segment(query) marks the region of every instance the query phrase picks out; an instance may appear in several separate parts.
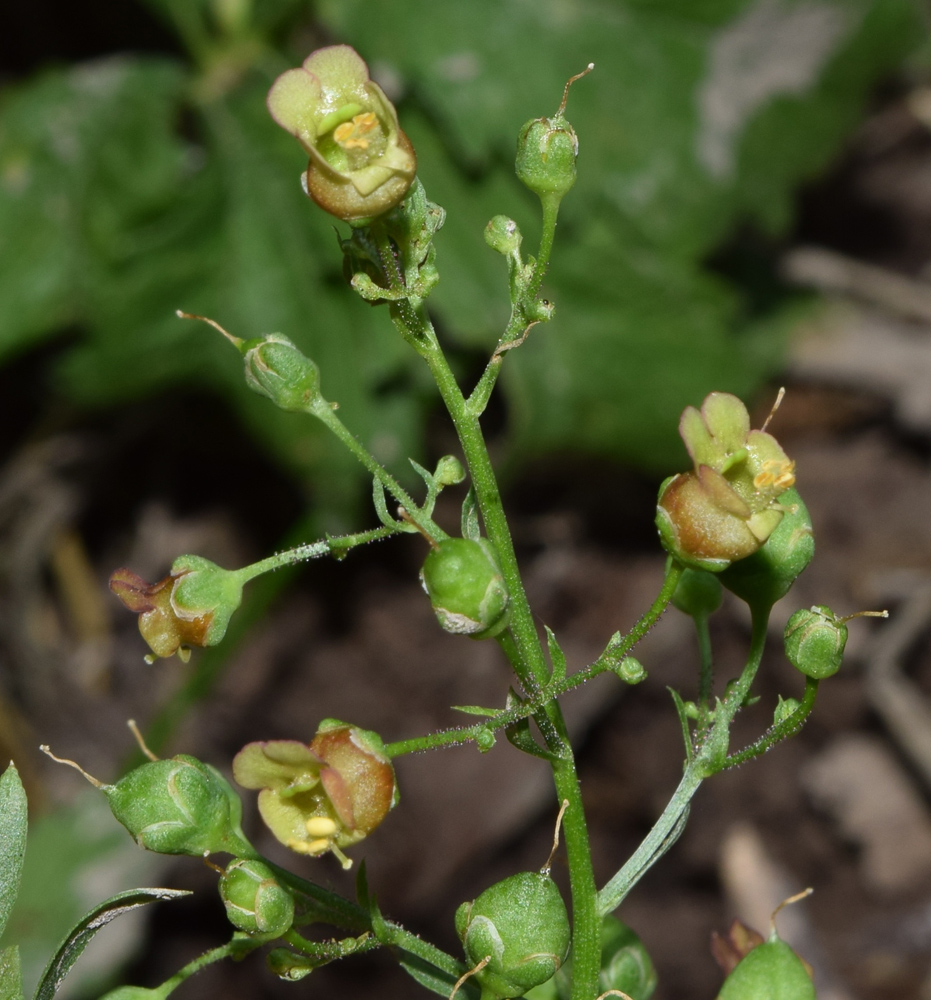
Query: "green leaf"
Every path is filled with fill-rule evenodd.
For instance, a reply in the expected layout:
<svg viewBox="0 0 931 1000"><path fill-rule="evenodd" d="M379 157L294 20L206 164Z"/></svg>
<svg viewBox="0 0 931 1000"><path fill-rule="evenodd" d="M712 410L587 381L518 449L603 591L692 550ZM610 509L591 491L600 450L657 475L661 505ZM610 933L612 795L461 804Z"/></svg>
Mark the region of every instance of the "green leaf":
<svg viewBox="0 0 931 1000"><path fill-rule="evenodd" d="M398 962L410 976L427 989L441 996L448 998L456 981L456 977L430 964L420 957L404 950L398 950ZM479 992L476 986L470 981L466 981L457 992L457 997L464 995L472 1000L478 1000Z"/></svg>
<svg viewBox="0 0 931 1000"><path fill-rule="evenodd" d="M0 778L0 938L3 933L19 892L27 837L27 802L25 793L15 765L11 763ZM16 965L19 969L19 957L17 952Z"/></svg>
<svg viewBox="0 0 931 1000"><path fill-rule="evenodd" d="M139 888L120 893L101 903L84 916L65 938L46 968L38 984L33 1000L51 1000L63 980L97 931L118 917L148 903L161 900L170 900L192 894L188 891L158 888Z"/></svg>
<svg viewBox="0 0 931 1000"><path fill-rule="evenodd" d="M18 946L14 945L0 951L0 1000L23 1000L23 987L21 966Z"/></svg>

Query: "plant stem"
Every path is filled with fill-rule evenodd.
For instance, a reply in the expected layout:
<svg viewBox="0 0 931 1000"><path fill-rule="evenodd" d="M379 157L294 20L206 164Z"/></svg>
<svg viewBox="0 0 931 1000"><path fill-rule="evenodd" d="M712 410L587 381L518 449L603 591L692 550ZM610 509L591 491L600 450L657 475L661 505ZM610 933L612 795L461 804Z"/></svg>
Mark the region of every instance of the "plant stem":
<svg viewBox="0 0 931 1000"><path fill-rule="evenodd" d="M329 403L322 400L313 406L312 411L347 448L372 475L405 510L409 519L426 536L435 541L439 541L447 537L446 533L429 517L421 511L419 506L390 473L380 464L339 419Z"/></svg>
<svg viewBox="0 0 931 1000"><path fill-rule="evenodd" d="M160 990L171 984L166 994L172 992L187 979L208 965L229 957L239 959L249 952L260 946L261 942L253 942L243 937L236 936L226 944L210 950L199 956L186 965L161 985Z"/></svg>
<svg viewBox="0 0 931 1000"><path fill-rule="evenodd" d="M700 742L709 726L709 709L713 686L713 658L709 626L709 616L705 614L697 614L693 619L695 624L700 657L700 668L698 690L698 705L699 711L698 732Z"/></svg>
<svg viewBox="0 0 931 1000"><path fill-rule="evenodd" d="M558 214L561 199L548 197L541 199L543 218L540 247L535 263L533 275L526 294L526 301L533 302L538 294L548 267L554 240Z"/></svg>
<svg viewBox="0 0 931 1000"><path fill-rule="evenodd" d="M736 766L761 755L779 742L795 735L803 726L814 707L820 681L813 678L806 678L805 690L798 708L783 721L767 730L759 739L742 750L729 756L725 762L723 770Z"/></svg>

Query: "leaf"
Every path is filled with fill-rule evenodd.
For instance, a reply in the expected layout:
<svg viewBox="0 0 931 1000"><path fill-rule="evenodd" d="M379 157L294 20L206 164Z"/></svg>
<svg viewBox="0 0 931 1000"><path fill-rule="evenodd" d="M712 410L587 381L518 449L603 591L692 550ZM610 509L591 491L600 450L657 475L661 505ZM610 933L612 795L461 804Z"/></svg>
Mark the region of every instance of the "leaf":
<svg viewBox="0 0 931 1000"><path fill-rule="evenodd" d="M474 487L470 485L462 504L461 519L461 531L463 537L475 541L479 540L481 536L478 505Z"/></svg>
<svg viewBox="0 0 931 1000"><path fill-rule="evenodd" d="M32 1000L51 1000L63 980L97 931L121 915L153 901L174 899L192 894L188 891L157 888L139 888L120 893L101 903L84 916L66 937L44 971Z"/></svg>
<svg viewBox="0 0 931 1000"><path fill-rule="evenodd" d="M19 892L27 837L27 802L25 792L15 766L12 761L0 778L0 938L3 933ZM17 952L16 964L19 969L19 957Z"/></svg>
<svg viewBox="0 0 931 1000"><path fill-rule="evenodd" d="M398 953L398 961L401 966L410 976L427 989L448 999L456 981L456 977L430 964L420 957L402 949ZM457 998L463 994L471 1000L477 1000L479 993L477 987L470 981L466 981L457 992Z"/></svg>
<svg viewBox="0 0 931 1000"><path fill-rule="evenodd" d="M556 760L556 756L538 744L534 737L529 724L529 720L525 718L517 721L505 728L506 737L511 744L523 752L552 762Z"/></svg>
<svg viewBox="0 0 931 1000"><path fill-rule="evenodd" d="M23 990L22 973L18 946L13 945L0 951L0 1000L23 1000Z"/></svg>
<svg viewBox="0 0 931 1000"><path fill-rule="evenodd" d="M547 626L545 626L549 654L552 667L550 682L559 684L566 676L567 664L566 657L557 640L554 632Z"/></svg>

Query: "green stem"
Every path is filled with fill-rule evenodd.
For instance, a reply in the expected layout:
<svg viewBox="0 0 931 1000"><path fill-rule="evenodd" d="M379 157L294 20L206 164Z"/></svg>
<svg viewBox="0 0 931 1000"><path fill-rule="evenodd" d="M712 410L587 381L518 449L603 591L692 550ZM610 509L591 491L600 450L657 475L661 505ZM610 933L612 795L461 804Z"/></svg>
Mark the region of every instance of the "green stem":
<svg viewBox="0 0 931 1000"><path fill-rule="evenodd" d="M261 945L261 941L254 942L242 937L237 936L226 944L210 950L199 956L186 965L161 985L159 991L169 987L165 994L171 993L186 980L206 966L229 957L239 959Z"/></svg>
<svg viewBox="0 0 931 1000"><path fill-rule="evenodd" d="M723 769L729 769L761 755L777 743L793 736L800 731L814 707L820 681L813 678L806 678L805 690L798 708L781 722L771 727L757 740L742 750L727 757Z"/></svg>
<svg viewBox="0 0 931 1000"><path fill-rule="evenodd" d="M699 740L702 739L709 725L709 711L713 685L713 658L709 626L709 615L700 613L693 618L695 624L700 657L700 666L698 690L698 705L699 709L698 732Z"/></svg>
<svg viewBox="0 0 931 1000"><path fill-rule="evenodd" d="M543 219L540 248L535 264L533 276L527 291L526 300L532 302L537 298L548 267L554 240L558 214L561 198L555 198L551 197L541 197L543 213Z"/></svg>
<svg viewBox="0 0 931 1000"><path fill-rule="evenodd" d="M335 941L311 941L305 938L292 928L283 937L286 942L297 951L311 958L319 960L320 964L340 959L352 954L357 954L374 950L382 946L380 942L368 933L360 938L353 938Z"/></svg>
<svg viewBox="0 0 931 1000"><path fill-rule="evenodd" d="M435 541L440 541L447 537L446 533L429 517L421 511L419 506L397 481L369 452L339 419L329 403L321 401L313 406L313 414L325 424L329 429L404 509L409 520L427 537Z"/></svg>
<svg viewBox="0 0 931 1000"><path fill-rule="evenodd" d="M468 400L468 408L477 418L484 412L494 388L506 354L509 350L521 343L532 325L540 319L536 299L548 266L554 241L559 205L559 200L554 205L545 199L543 203L543 221L540 245L529 283L522 285L520 258L510 260L512 307L508 325L500 339L492 356Z"/></svg>
<svg viewBox="0 0 931 1000"><path fill-rule="evenodd" d="M391 536L398 532L383 525L382 527L356 533L331 537L283 551L240 569L236 573L243 583L250 581L265 573L337 552L343 555L352 548Z"/></svg>

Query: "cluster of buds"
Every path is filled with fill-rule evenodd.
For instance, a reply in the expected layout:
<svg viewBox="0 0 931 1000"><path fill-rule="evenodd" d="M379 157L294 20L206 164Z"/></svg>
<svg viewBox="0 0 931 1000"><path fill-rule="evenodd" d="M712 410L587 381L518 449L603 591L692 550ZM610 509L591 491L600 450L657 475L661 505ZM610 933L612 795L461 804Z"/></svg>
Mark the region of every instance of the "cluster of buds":
<svg viewBox="0 0 931 1000"><path fill-rule="evenodd" d="M383 214L401 202L412 184L416 170L416 157L411 143L399 125L396 110L378 85L370 79L367 65L350 46L336 45L314 51L299 68L289 70L277 78L268 95L268 108L275 121L298 139L311 159L302 180L307 194L321 207L344 221L361 222Z"/></svg>
<svg viewBox="0 0 931 1000"><path fill-rule="evenodd" d="M689 406L682 414L679 430L694 464L693 470L668 479L660 489L656 521L664 547L685 566L718 572L758 551L781 523L786 508L778 500L795 482L794 465L774 437L763 430L751 430L747 409L737 397L724 393L711 393L704 400L701 411Z"/></svg>
<svg viewBox="0 0 931 1000"><path fill-rule="evenodd" d="M332 852L346 869L352 864L341 850L360 841L378 826L398 800L394 770L378 734L331 719L322 721L310 745L292 739L249 743L233 760L233 773L237 782L246 788L259 790L258 807L263 820L277 839L295 852L311 856Z"/></svg>

